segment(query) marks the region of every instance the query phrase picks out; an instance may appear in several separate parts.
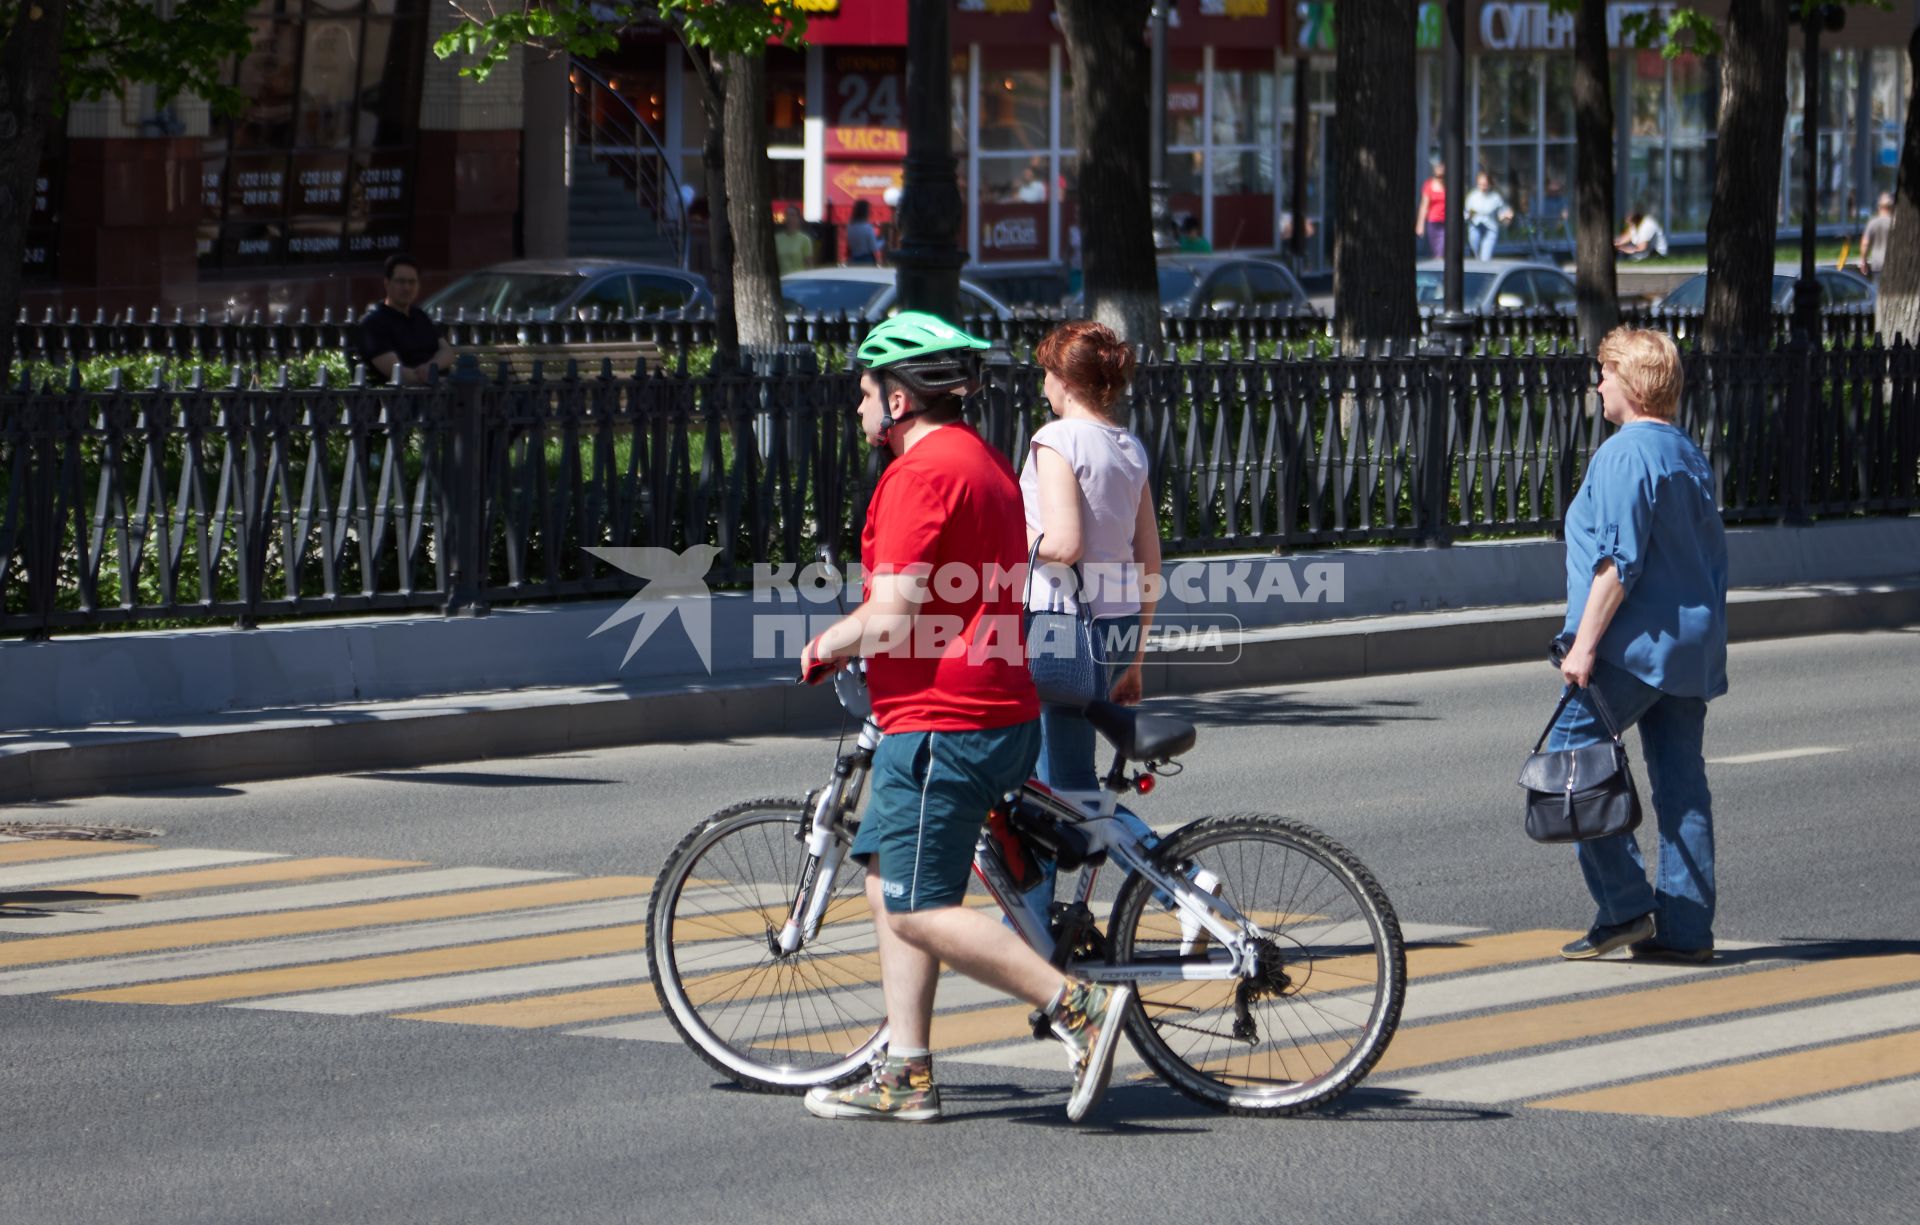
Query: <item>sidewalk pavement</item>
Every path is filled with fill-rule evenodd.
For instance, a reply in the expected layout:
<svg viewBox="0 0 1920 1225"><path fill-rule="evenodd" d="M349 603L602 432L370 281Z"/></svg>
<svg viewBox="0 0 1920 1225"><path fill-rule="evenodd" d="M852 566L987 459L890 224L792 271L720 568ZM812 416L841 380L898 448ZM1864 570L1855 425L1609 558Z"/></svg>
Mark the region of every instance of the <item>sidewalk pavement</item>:
<svg viewBox="0 0 1920 1225"><path fill-rule="evenodd" d="M653 742L832 732L844 718L828 688L793 685L789 666L778 665L724 674L656 675L629 683L510 690L372 702L332 703L186 719L0 735L0 801L16 802L558 752ZM1146 667L1147 697L1541 660L1564 619L1562 602L1357 618L1222 633L1217 642L1151 652ZM1734 641L1920 625L1920 572L1894 579L1735 589L1729 599L1729 629Z"/></svg>

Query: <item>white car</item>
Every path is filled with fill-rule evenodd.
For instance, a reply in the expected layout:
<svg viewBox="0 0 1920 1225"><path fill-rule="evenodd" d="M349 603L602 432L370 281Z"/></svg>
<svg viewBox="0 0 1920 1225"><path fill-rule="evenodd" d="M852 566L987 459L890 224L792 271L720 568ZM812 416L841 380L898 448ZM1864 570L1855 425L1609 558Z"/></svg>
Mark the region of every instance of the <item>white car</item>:
<svg viewBox="0 0 1920 1225"><path fill-rule="evenodd" d="M792 273L780 278L785 313L837 315L844 312L848 317L877 323L899 312L895 269L873 267L829 267ZM1012 310L982 288L964 279L960 283L960 312L962 317L992 316L1001 319L1012 319Z"/></svg>

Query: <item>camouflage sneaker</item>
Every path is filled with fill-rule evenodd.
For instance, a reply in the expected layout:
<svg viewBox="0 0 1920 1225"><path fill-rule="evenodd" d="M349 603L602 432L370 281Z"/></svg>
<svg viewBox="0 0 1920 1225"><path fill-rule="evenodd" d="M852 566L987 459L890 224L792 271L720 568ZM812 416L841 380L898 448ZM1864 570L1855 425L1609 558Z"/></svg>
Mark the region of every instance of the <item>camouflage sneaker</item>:
<svg viewBox="0 0 1920 1225"><path fill-rule="evenodd" d="M1074 1064L1074 1086L1066 1109L1070 1121L1080 1122L1107 1090L1115 1050L1133 987L1077 982L1070 983L1065 997L1053 1014L1055 1034L1066 1044Z"/></svg>
<svg viewBox="0 0 1920 1225"><path fill-rule="evenodd" d="M941 1117L939 1091L933 1080L930 1058L900 1059L876 1054L867 1080L847 1088L816 1087L806 1094L805 1105L810 1114L820 1118L918 1122L938 1121Z"/></svg>

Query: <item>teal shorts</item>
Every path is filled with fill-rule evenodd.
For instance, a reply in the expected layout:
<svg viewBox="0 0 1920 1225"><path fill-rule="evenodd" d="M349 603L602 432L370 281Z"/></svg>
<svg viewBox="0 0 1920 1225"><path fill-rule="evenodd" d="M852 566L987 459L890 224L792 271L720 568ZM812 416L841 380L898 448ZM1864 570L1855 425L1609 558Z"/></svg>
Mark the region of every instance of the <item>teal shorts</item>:
<svg viewBox="0 0 1920 1225"><path fill-rule="evenodd" d="M1031 777L1041 744L1037 719L1003 728L985 730L895 733L886 735L875 752L869 802L850 852L880 879L887 911L897 913L957 906L965 895L977 840L992 805Z"/></svg>

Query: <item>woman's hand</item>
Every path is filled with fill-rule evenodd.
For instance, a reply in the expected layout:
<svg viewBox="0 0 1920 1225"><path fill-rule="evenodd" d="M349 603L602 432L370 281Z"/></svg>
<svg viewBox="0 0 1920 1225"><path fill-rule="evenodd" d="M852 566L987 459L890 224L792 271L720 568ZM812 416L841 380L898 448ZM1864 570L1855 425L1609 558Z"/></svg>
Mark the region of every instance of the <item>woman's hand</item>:
<svg viewBox="0 0 1920 1225"><path fill-rule="evenodd" d="M1594 646L1576 641L1568 650L1561 664L1561 671L1566 683L1583 689L1590 683L1596 662L1596 652Z"/></svg>
<svg viewBox="0 0 1920 1225"><path fill-rule="evenodd" d="M1142 670L1140 662L1136 660L1115 681L1110 691L1109 700L1116 704L1125 706L1136 705L1140 702L1142 691Z"/></svg>

